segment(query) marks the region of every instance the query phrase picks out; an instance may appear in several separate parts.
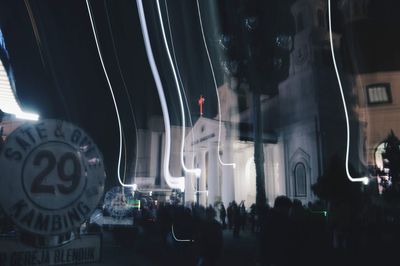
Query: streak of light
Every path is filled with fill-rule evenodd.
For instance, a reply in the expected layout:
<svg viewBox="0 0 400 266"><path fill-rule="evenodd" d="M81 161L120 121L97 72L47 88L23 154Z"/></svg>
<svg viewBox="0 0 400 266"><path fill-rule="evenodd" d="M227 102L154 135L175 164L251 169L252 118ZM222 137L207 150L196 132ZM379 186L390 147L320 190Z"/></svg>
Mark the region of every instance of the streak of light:
<svg viewBox="0 0 400 266"><path fill-rule="evenodd" d="M210 56L206 40L203 26L201 13L200 9L199 2L200 1L196 0L197 6L198 15L202 34L202 37L206 52L211 71L215 89L216 91L218 106L219 126L218 132L217 153L218 159L221 165L226 166L232 166L233 168L237 167L235 163L226 163L221 160L220 153L219 154L220 149L221 135L222 119L220 98L219 95L218 88L215 75L212 62Z"/></svg>
<svg viewBox="0 0 400 266"><path fill-rule="evenodd" d="M136 0L138 11L146 52L152 72L156 85L161 104L164 122L165 132L165 140L166 140L164 152L164 158L163 167L164 177L167 184L170 188L179 189L184 192L185 182L185 177L174 177L170 175L169 168L170 155L171 135L170 121L168 109L164 92L161 80L155 61L153 53L151 46L149 35L146 22L142 0Z"/></svg>
<svg viewBox="0 0 400 266"><path fill-rule="evenodd" d="M177 71L177 75L182 89L186 107L189 115L189 121L190 125L192 128L192 143L194 143L195 139L195 126L193 123L191 115L190 108L187 98L184 85L181 77L175 50L171 26L168 9L167 0L164 1L165 5L166 15L167 19L167 23L170 34L170 39L173 58L176 66ZM196 190L195 185L193 182L192 178L189 178L190 184L190 188L191 186L194 191ZM192 161L194 164L194 160L195 154L194 156L194 151L192 151Z"/></svg>
<svg viewBox="0 0 400 266"><path fill-rule="evenodd" d="M89 16L91 24L91 26L95 41L97 50L103 71L105 75L110 91L113 101L116 113L118 123L119 135L119 148L118 161L117 174L118 180L121 186L126 187L134 187L134 185L132 184L124 184L121 179L120 173L121 169L121 165L122 153L123 144L122 127L118 108L116 100L112 86L104 63L100 47L98 40L95 26L89 1L90 0L86 0L86 3Z"/></svg>
<svg viewBox="0 0 400 266"><path fill-rule="evenodd" d="M335 54L334 49L332 33L332 29L331 8L331 2L332 1L328 0L328 11L329 29L330 45L333 63L341 94L342 101L344 109L346 120L346 134L347 138L346 147L346 153L345 164L346 172L348 179L352 182L361 182L365 184L365 185L369 183L369 179L367 176L355 178L350 175L349 170L349 157L350 135L350 130L348 113L342 85L336 62Z"/></svg>
<svg viewBox="0 0 400 266"><path fill-rule="evenodd" d="M43 66L47 65L45 63L45 62L42 49L42 44L37 26L36 22L34 18L32 10L30 5L29 0L24 0L25 5L27 9L29 17L32 27L36 40L36 41L40 55Z"/></svg>
<svg viewBox="0 0 400 266"><path fill-rule="evenodd" d="M32 27L33 32L35 36L36 42L40 56L43 67L47 68L54 83L55 88L60 96L64 111L65 111L68 118L70 117L70 113L64 98L63 95L60 84L57 79L55 71L53 66L51 54L50 52L46 51L46 45L45 38L43 39L44 41L40 38L40 34L37 24L41 25L41 18L42 17L38 16L38 24L35 18L31 5L28 0L24 0L25 5L27 9L28 14ZM46 58L47 60L47 65L46 62Z"/></svg>
<svg viewBox="0 0 400 266"><path fill-rule="evenodd" d="M165 32L163 19L162 16L160 7L159 0L156 0L157 6L158 15L160 20L161 30L164 42L168 57L172 70L179 98L180 107L181 111L182 127L181 139L180 158L181 165L184 171L188 173L192 173L196 176L200 176L201 174L201 169L199 168L190 169L185 166L185 163L183 157L184 150L185 134L186 122L184 106L181 93L180 86L175 68L171 55L168 45L168 44Z"/></svg>
<svg viewBox="0 0 400 266"><path fill-rule="evenodd" d="M194 240L190 239L178 239L175 235L174 231L174 227L172 223L171 228L171 232L173 237L175 241L180 242L194 242Z"/></svg>
<svg viewBox="0 0 400 266"><path fill-rule="evenodd" d="M207 193L208 195L208 190L197 190L194 192L199 193Z"/></svg>
<svg viewBox="0 0 400 266"><path fill-rule="evenodd" d="M138 136L138 132L135 114L134 113L132 102L130 96L122 70L120 65L120 61L117 52L113 34L112 27L107 6L106 0L104 0L104 4L105 8L109 31L110 32L113 50L116 60L118 69L122 80L123 86L127 95L129 105L133 121L134 128L135 132L136 144L135 143L136 152L135 157L134 172L134 176L136 176L138 161L138 142L139 144ZM126 162L125 164L125 171L126 169ZM125 163L126 161L126 157L125 158ZM126 156L126 152L125 155Z"/></svg>
<svg viewBox="0 0 400 266"><path fill-rule="evenodd" d="M27 120L33 120L35 121L39 119L39 115L34 113L28 113L23 111L19 102L17 99L11 84L13 80L9 78L4 66L0 59L0 80L3 80L0 84L0 108L4 113L14 114L17 118Z"/></svg>

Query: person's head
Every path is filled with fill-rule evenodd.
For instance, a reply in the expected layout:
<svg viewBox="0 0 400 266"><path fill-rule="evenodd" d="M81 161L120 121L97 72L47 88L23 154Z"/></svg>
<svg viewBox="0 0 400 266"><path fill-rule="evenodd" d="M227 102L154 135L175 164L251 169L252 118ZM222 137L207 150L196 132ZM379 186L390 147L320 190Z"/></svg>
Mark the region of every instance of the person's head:
<svg viewBox="0 0 400 266"><path fill-rule="evenodd" d="M302 202L298 199L294 199L293 202L293 208L300 209L304 208L303 207Z"/></svg>
<svg viewBox="0 0 400 266"><path fill-rule="evenodd" d="M292 202L288 197L284 196L279 196L275 199L274 206L274 210L275 210L283 214L288 215L289 213L289 211L292 205Z"/></svg>
<svg viewBox="0 0 400 266"><path fill-rule="evenodd" d="M216 213L214 209L215 208L209 207L206 210L206 219L208 220L212 220L216 217Z"/></svg>

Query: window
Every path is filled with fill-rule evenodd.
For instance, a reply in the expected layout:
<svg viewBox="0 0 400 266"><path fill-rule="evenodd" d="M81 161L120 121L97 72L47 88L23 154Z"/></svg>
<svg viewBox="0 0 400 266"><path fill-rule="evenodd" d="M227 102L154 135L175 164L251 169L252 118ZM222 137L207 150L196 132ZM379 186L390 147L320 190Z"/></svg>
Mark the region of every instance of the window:
<svg viewBox="0 0 400 266"><path fill-rule="evenodd" d="M392 102L391 95L390 84L386 83L381 83L383 84L373 84L369 85L366 87L367 93L367 98L368 104L372 105L379 104L390 103Z"/></svg>
<svg viewBox="0 0 400 266"><path fill-rule="evenodd" d="M307 196L306 177L306 169L304 164L302 163L297 163L294 169L294 178L295 196L298 197L303 197Z"/></svg>
<svg viewBox="0 0 400 266"><path fill-rule="evenodd" d="M303 30L304 28L304 23L302 13L299 13L297 16L296 20L297 28L297 32L299 32Z"/></svg>

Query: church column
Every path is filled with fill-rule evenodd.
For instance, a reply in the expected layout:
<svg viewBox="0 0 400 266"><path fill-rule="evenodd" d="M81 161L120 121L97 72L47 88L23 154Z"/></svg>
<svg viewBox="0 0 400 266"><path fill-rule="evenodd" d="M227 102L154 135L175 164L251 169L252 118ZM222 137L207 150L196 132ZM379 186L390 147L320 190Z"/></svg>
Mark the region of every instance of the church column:
<svg viewBox="0 0 400 266"><path fill-rule="evenodd" d="M196 178L193 174L189 173L185 173L185 202L189 202L191 203L196 201ZM193 155L192 157L193 152L185 152L185 156L187 164L185 164L191 168L195 168L194 164Z"/></svg>
<svg viewBox="0 0 400 266"><path fill-rule="evenodd" d="M222 169L222 200L225 206L228 206L228 203L234 200L235 200L234 185L234 171L235 169L230 165L221 165ZM225 163L232 163L233 161L232 145L229 140L224 143L223 149L222 160Z"/></svg>
<svg viewBox="0 0 400 266"><path fill-rule="evenodd" d="M213 205L216 200L220 197L219 192L219 175L218 168L219 164L217 154L218 151L216 142L210 142L208 145L208 172L207 170L208 176L208 204L212 204Z"/></svg>
<svg viewBox="0 0 400 266"><path fill-rule="evenodd" d="M201 175L199 181L199 192L200 190L199 201L200 205L201 205L205 206L206 204L207 193L205 192L206 190L206 160L205 158L206 154L206 150L202 148L198 154L199 166L201 170ZM197 179L196 181L196 188L197 186Z"/></svg>

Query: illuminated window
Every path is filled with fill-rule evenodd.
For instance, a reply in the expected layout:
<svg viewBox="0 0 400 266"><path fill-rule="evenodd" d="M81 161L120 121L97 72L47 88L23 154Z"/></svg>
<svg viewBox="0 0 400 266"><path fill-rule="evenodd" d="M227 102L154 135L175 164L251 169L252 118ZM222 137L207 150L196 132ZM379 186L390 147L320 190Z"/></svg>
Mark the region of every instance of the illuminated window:
<svg viewBox="0 0 400 266"><path fill-rule="evenodd" d="M298 197L303 197L307 196L306 177L306 169L304 164L302 163L297 163L294 169L294 178L295 196Z"/></svg>
<svg viewBox="0 0 400 266"><path fill-rule="evenodd" d="M369 85L366 87L367 93L367 98L368 104L372 105L376 104L391 103L392 99L391 98L390 84L386 83L381 83L383 84L373 84Z"/></svg>

